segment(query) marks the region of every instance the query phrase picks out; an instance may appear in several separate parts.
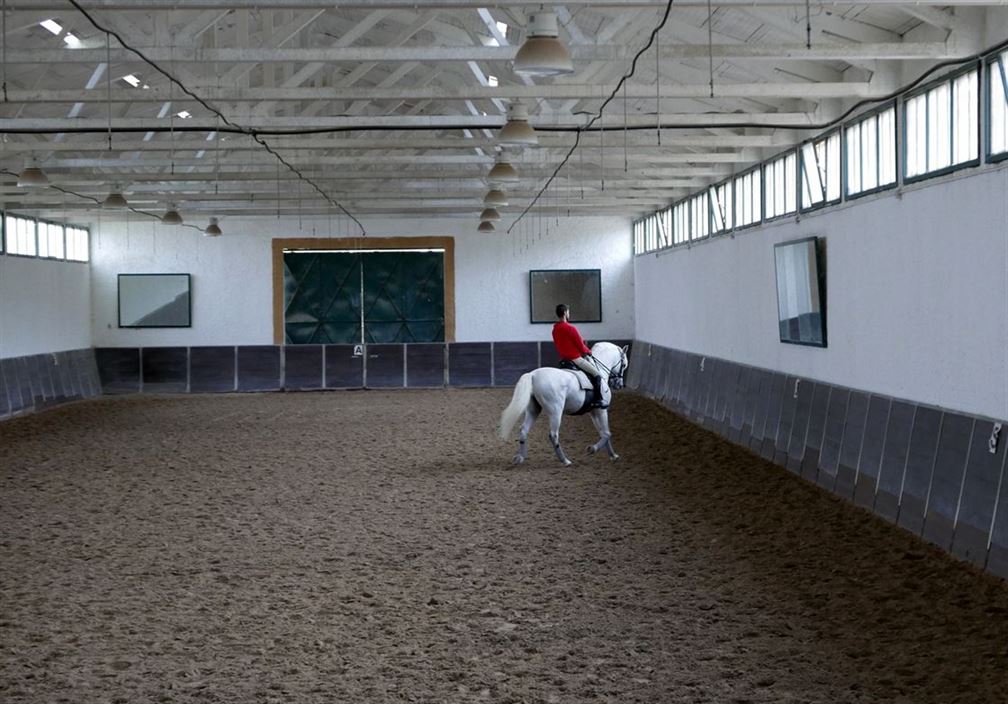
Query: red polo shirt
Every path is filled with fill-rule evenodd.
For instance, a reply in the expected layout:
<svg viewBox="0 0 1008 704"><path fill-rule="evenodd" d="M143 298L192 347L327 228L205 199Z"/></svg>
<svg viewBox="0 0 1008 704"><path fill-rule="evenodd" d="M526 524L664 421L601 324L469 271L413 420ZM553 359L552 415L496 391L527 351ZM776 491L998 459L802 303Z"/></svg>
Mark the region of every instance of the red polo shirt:
<svg viewBox="0 0 1008 704"><path fill-rule="evenodd" d="M576 359L585 354L590 354L590 350L586 345L577 329L572 325L563 321L559 321L553 327L552 334L555 345L561 359L568 360Z"/></svg>

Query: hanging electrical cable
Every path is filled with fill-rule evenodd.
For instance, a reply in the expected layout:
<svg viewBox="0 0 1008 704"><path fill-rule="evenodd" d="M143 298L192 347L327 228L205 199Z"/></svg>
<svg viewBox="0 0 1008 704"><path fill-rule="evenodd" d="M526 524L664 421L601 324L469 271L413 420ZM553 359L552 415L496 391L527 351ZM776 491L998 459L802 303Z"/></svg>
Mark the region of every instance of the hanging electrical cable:
<svg viewBox="0 0 1008 704"><path fill-rule="evenodd" d="M707 0L708 14L707 22L708 34L709 73L710 89L710 97L714 98L714 77L713 46L712 35L713 13L711 0Z"/></svg>
<svg viewBox="0 0 1008 704"><path fill-rule="evenodd" d="M0 70L2 70L2 84L3 102L8 102L7 81L7 62L6 58L7 52L7 34L6 29L7 7L6 0L2 1L2 12L0 22L0 33L2 33L2 56L0 56Z"/></svg>
<svg viewBox="0 0 1008 704"><path fill-rule="evenodd" d="M236 131L248 134L268 152L300 179L311 186L325 199L331 202L357 223L362 235L366 236L366 231L362 223L355 217L340 203L334 200L318 186L315 182L307 177L296 167L289 162L263 139L260 132L244 128L232 121L213 105L192 91L174 76L148 57L141 51L128 44L118 32L102 25L76 0L68 0L71 5L79 12L98 30L116 37L122 47L136 55L147 64L174 83L178 85L181 90L209 111L218 116L228 125ZM112 69L109 63L108 70Z"/></svg>
<svg viewBox="0 0 1008 704"><path fill-rule="evenodd" d="M807 40L806 45L807 49L811 49L811 37L812 31L810 15L810 0L806 0L806 32Z"/></svg>
<svg viewBox="0 0 1008 704"><path fill-rule="evenodd" d="M97 205L102 206L104 201L96 197L85 194L78 193L69 189L50 183L48 187L64 195L69 195L93 202ZM122 209L160 221L162 217L160 214L139 209L132 206L126 205ZM0 169L0 174L12 176L18 176L15 172L10 171L6 169ZM199 227L188 224L182 225L199 231L203 231ZM103 210L100 208L98 212L99 224L101 221ZM66 207L64 199L64 211Z"/></svg>
<svg viewBox="0 0 1008 704"><path fill-rule="evenodd" d="M625 82L623 86L624 98L624 172L628 173L628 132L627 128L628 124L628 100L627 96L628 82Z"/></svg>
<svg viewBox="0 0 1008 704"><path fill-rule="evenodd" d="M972 55L943 61L925 70L914 80L884 95L862 99L851 106L837 117L824 122L801 125L788 125L781 123L757 123L743 122L718 124L718 128L752 128L815 131L829 130L843 123L851 116L867 106L888 102L924 83L932 75L945 69L981 61L1008 49L1008 40L1004 40ZM620 80L600 107L598 112L585 125L576 127L536 127L539 132L576 132L574 143L547 181L548 186L580 145L582 133L605 129L602 127L593 128L594 124L600 119L606 106L613 100L624 83L634 74L638 59L654 44L658 31L666 25L673 3L669 0L662 19L651 33L649 42L638 51L631 62L630 70ZM512 223L511 228L524 217L534 205L545 189L546 185L533 198L528 207L520 213ZM659 129L698 129L697 124L661 124L659 115ZM629 130L652 130L654 126L630 126Z"/></svg>
<svg viewBox="0 0 1008 704"><path fill-rule="evenodd" d="M111 71L112 73L110 54L110 35L106 31L106 70L107 102L108 133L107 137L108 147L108 151L112 152L112 106L111 83Z"/></svg>
<svg viewBox="0 0 1008 704"><path fill-rule="evenodd" d="M601 190L605 191L604 160L604 121L602 124L602 130L600 130L600 178ZM549 184L547 183L547 188Z"/></svg>
<svg viewBox="0 0 1008 704"><path fill-rule="evenodd" d="M547 180L546 185L538 192L529 205L512 223L508 230L508 232L523 218L530 208L534 206L545 189L550 184L579 145L582 132L589 130L602 116L605 108L615 97L620 88L635 72L638 58L653 45L656 45L656 55L660 55L656 43L658 32L664 27L668 20L674 0L669 0L659 23L651 32L647 43L637 52L632 61L629 71L623 75L613 90L600 106L598 112L584 126L578 127L574 143L567 154ZM660 142L660 117L659 119L659 144ZM600 127L600 132L604 130L604 123Z"/></svg>
<svg viewBox="0 0 1008 704"><path fill-rule="evenodd" d="M670 0L666 10L665 16L660 24L652 34L652 39L655 46L656 72L656 113L657 135L657 145L661 147L661 132L662 128L661 121L661 109L660 78L661 74L660 67L660 45L658 31L665 23L672 5L672 0ZM631 76L634 70L631 69Z"/></svg>
<svg viewBox="0 0 1008 704"><path fill-rule="evenodd" d="M174 129L175 104L174 103L174 82L169 80L169 102L170 138L170 172L173 176L175 172L174 153L175 140ZM174 37L170 48L172 71L175 72L174 51Z"/></svg>

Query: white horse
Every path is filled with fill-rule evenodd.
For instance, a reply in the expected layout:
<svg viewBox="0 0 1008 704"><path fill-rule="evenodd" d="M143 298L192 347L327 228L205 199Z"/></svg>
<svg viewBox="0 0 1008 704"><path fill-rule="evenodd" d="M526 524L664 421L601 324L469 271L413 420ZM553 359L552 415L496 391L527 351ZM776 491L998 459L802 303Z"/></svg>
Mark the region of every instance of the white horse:
<svg viewBox="0 0 1008 704"><path fill-rule="evenodd" d="M522 464L526 458L528 433L541 411L546 410L550 423L549 437L559 460L566 466L572 464L560 445L559 432L562 416L576 414L583 409L587 396L593 391L582 389L577 377L568 370L551 367L541 367L520 377L510 403L501 415L499 433L502 440L506 440L518 419L524 414L524 421L520 429L518 453L512 458L515 464ZM607 375L609 386L614 389L622 388L628 364L626 347L621 348L609 342L598 342L590 349L604 381ZM613 461L620 459L613 447L609 427L607 409L590 409L591 418L600 437L599 441L587 449L592 454L605 447Z"/></svg>

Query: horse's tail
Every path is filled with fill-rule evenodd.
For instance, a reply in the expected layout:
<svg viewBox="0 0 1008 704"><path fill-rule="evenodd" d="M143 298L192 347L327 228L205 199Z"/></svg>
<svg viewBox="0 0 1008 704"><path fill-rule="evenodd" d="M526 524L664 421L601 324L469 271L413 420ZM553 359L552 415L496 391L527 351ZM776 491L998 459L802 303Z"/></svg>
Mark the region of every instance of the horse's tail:
<svg viewBox="0 0 1008 704"><path fill-rule="evenodd" d="M502 440L507 440L515 424L527 407L532 396L532 373L530 372L522 375L516 385L511 402L501 414L499 426L499 435Z"/></svg>

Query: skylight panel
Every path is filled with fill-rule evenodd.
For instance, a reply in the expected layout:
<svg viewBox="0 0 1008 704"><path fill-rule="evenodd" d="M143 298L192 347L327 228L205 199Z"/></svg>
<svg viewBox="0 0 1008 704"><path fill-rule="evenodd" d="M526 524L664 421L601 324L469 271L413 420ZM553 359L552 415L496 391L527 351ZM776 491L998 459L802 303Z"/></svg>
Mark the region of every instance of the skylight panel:
<svg viewBox="0 0 1008 704"><path fill-rule="evenodd" d="M137 87L140 83L140 79L132 74L128 74L124 76L123 75L122 79L133 87Z"/></svg>
<svg viewBox="0 0 1008 704"><path fill-rule="evenodd" d="M58 36L62 33L63 29L58 23L51 19L47 19L38 23L40 25L51 33Z"/></svg>
<svg viewBox="0 0 1008 704"><path fill-rule="evenodd" d="M498 87L499 83L498 77L492 75L488 75L487 79L489 87Z"/></svg>
<svg viewBox="0 0 1008 704"><path fill-rule="evenodd" d="M188 111L184 110L176 114L179 118L183 119L187 119L191 117L191 115Z"/></svg>
<svg viewBox="0 0 1008 704"><path fill-rule="evenodd" d="M501 35L506 37L508 29L508 24L504 22L500 21L496 21L496 26Z"/></svg>
<svg viewBox="0 0 1008 704"><path fill-rule="evenodd" d="M73 49L81 47L81 41L74 35L68 32L63 38L63 40L67 46L67 48L71 48Z"/></svg>

